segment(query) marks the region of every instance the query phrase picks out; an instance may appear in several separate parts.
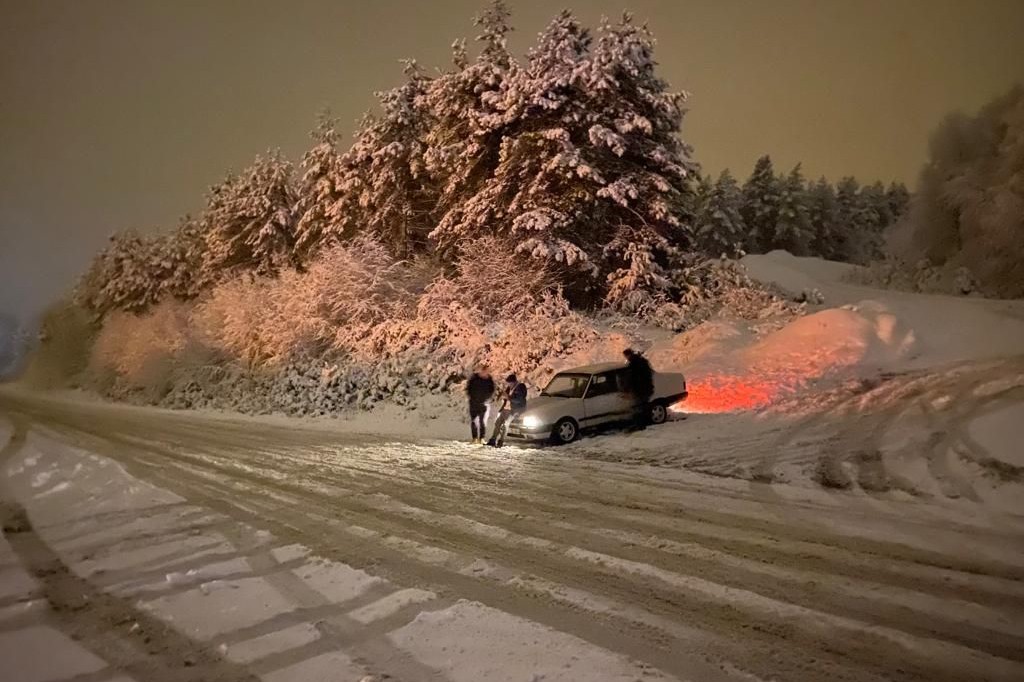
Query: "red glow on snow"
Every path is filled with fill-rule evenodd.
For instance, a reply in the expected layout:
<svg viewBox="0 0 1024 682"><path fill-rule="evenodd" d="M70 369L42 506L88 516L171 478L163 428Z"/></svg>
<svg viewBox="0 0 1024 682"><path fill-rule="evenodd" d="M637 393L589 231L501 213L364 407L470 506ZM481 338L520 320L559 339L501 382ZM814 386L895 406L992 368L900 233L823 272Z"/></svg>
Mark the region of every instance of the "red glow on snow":
<svg viewBox="0 0 1024 682"><path fill-rule="evenodd" d="M677 408L682 412L703 414L736 412L756 409L767 406L787 388L783 384L752 377L724 376L707 376L695 382L691 381L689 387L689 397Z"/></svg>
<svg viewBox="0 0 1024 682"><path fill-rule="evenodd" d="M673 412L692 413L723 413L756 410L772 406L810 389L819 390L828 382L837 380L871 364L902 356L916 342L912 331L902 330L897 319L889 314L872 314L868 305L863 313L846 309L832 309L797 319L779 331L769 334L750 346L718 355L710 354L687 372L689 395L685 401L672 407Z"/></svg>

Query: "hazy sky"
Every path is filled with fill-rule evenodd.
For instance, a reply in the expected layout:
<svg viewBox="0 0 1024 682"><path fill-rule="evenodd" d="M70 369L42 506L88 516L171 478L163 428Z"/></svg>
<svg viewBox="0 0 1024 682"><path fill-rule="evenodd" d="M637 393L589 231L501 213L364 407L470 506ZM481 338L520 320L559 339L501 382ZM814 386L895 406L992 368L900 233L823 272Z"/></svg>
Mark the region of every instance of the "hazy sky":
<svg viewBox="0 0 1024 682"><path fill-rule="evenodd" d="M372 92L400 82L402 57L415 57L427 68L447 64L452 39L474 35L470 20L482 0L399 1L289 0L0 0L0 310L28 314L67 288L110 231L130 227L149 230L173 226L178 215L199 209L205 188L267 147L280 147L295 160L302 153L317 111L328 105L343 122L353 122L373 103ZM783 168L801 160L808 175L913 180L924 157L928 132L951 109L971 111L1024 77L1024 0L562 0L510 0L515 27L511 47L520 53L561 6L572 8L587 25L627 7L654 29L662 77L692 95L683 134L709 172L728 166L744 177L757 156L770 152Z"/></svg>

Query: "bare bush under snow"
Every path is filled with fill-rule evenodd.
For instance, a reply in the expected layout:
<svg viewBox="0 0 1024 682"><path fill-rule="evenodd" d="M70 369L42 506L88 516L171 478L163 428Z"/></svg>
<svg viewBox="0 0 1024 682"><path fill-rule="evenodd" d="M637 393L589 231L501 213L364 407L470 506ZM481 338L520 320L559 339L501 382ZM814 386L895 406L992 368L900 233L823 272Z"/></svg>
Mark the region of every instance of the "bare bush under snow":
<svg viewBox="0 0 1024 682"><path fill-rule="evenodd" d="M445 274L426 263L397 260L377 241L363 237L325 249L305 271L285 271L272 279L245 274L216 286L206 297L193 302L163 301L142 314L108 313L93 348L85 380L109 396L183 408L205 407L305 415L333 414L349 408L368 408L380 400L411 406L421 394L451 391L475 364L486 363L498 372L515 372L536 388L564 365L618 357L624 347L638 342L636 330L575 312L555 285L548 266L515 254L498 240L486 238L465 244L453 271ZM731 317L752 320L789 318L801 308L748 279L736 264L712 261L687 268L680 283L690 294L684 299L653 302L635 322L679 329L691 327L723 311Z"/></svg>

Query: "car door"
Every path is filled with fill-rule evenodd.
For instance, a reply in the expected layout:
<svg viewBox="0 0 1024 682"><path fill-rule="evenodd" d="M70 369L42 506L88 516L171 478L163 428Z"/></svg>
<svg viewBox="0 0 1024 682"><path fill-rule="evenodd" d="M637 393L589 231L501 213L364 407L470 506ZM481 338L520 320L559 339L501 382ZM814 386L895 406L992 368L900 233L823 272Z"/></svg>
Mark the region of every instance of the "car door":
<svg viewBox="0 0 1024 682"><path fill-rule="evenodd" d="M594 375L589 385L584 398L584 418L581 426L590 427L609 422L620 420L631 412L630 402L620 390L619 381L619 371L612 371Z"/></svg>

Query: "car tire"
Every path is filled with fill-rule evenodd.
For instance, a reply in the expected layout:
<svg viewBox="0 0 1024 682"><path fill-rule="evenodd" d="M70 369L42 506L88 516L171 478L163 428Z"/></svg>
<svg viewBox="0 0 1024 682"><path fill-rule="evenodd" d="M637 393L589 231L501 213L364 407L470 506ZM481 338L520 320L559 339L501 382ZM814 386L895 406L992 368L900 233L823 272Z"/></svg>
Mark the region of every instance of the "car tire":
<svg viewBox="0 0 1024 682"><path fill-rule="evenodd" d="M649 417L650 423L656 425L661 424L667 421L668 415L667 405L662 400L651 404L649 408Z"/></svg>
<svg viewBox="0 0 1024 682"><path fill-rule="evenodd" d="M570 443L578 439L579 435L579 427L576 421L569 417L559 420L552 429L551 439L553 443L561 445Z"/></svg>

